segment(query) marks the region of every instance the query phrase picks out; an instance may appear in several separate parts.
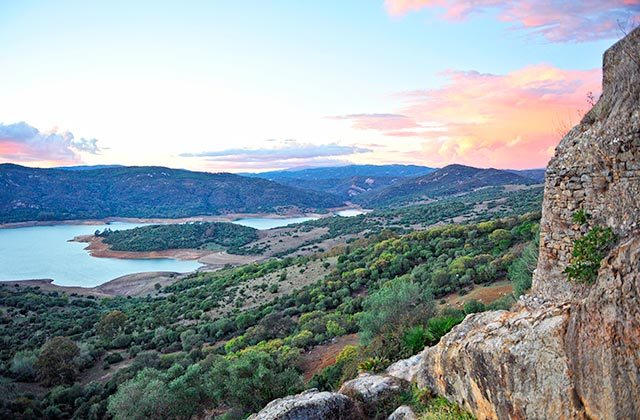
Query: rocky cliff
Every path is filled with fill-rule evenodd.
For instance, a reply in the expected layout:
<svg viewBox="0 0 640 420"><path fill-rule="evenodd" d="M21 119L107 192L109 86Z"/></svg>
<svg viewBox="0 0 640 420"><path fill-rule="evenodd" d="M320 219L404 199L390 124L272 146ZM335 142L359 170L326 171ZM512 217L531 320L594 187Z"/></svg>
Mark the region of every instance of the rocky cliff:
<svg viewBox="0 0 640 420"><path fill-rule="evenodd" d="M604 56L603 94L591 111L561 140L547 172L541 227L540 257L531 294L522 298L514 310L489 312L470 315L437 345L410 359L396 363L383 375L366 375L344 384L340 393L309 394L275 401L255 417L259 419L292 418L366 418L388 409L394 393L412 381L463 406L479 419L633 419L640 416L640 27L609 49ZM574 241L584 233L584 227L573 223L572 216L579 208L590 214L589 225L610 227L617 236L616 244L603 261L594 284L569 282L563 271L570 260ZM313 411L310 417L299 417L294 414L300 412L323 398L322 411ZM326 404L338 407L329 411Z"/></svg>
<svg viewBox="0 0 640 420"><path fill-rule="evenodd" d="M640 38L640 29L636 29L604 54L602 97L590 112L561 141L547 171L541 226L540 256L531 293L512 312L491 312L470 316L436 346L425 350L416 378L420 386L428 387L466 407L480 419L489 418L622 418L627 419L640 417ZM590 214L589 224L610 227L617 235L619 241L602 263L595 284L569 282L563 271L569 262L574 242L584 232L572 220L572 214L580 209Z"/></svg>

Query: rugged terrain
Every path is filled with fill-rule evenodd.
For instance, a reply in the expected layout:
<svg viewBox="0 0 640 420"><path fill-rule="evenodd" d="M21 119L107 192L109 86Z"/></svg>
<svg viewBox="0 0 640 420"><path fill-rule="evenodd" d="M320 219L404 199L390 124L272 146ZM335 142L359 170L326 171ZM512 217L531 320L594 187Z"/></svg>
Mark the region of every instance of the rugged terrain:
<svg viewBox="0 0 640 420"><path fill-rule="evenodd" d="M605 418L632 419L640 413L640 269L640 234L638 230L640 216L640 27L609 49L604 56L603 94L592 110L561 141L547 171L541 228L540 257L532 291L512 311L495 311L470 315L434 346L426 348L421 354L392 365L384 375L363 375L343 385L339 393L311 392L275 401L256 415L255 419L369 417L391 412L403 388L415 381L420 389L428 390L456 402L480 419ZM575 261L574 248L577 240L598 227L611 229L616 235L616 241L602 261L593 282L569 281L564 269Z"/></svg>

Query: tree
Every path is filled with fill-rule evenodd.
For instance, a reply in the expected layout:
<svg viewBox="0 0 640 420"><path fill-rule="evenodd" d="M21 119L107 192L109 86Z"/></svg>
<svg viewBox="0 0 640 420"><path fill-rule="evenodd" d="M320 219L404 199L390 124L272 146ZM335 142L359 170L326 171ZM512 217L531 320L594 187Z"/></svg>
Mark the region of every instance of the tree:
<svg viewBox="0 0 640 420"><path fill-rule="evenodd" d="M116 420L127 419L167 418L173 405L173 399L167 385L164 381L160 372L154 369L144 369L136 375L136 377L126 382L119 387L117 392L109 398L108 405L108 411Z"/></svg>
<svg viewBox="0 0 640 420"><path fill-rule="evenodd" d="M118 310L113 310L102 317L100 321L96 324L96 331L102 336L107 339L112 339L117 336L120 332L124 330L125 324L126 326L127 317L124 313Z"/></svg>
<svg viewBox="0 0 640 420"><path fill-rule="evenodd" d="M434 306L431 294L423 289L420 285L411 281L405 277L400 277L385 283L382 288L371 295L363 302L364 312L359 322L361 339L364 344L369 344L375 335L382 332L394 335L402 334L406 329L424 322L433 315Z"/></svg>
<svg viewBox="0 0 640 420"><path fill-rule="evenodd" d="M47 386L63 384L71 384L75 379L77 372L77 368L74 362L74 358L80 353L80 349L73 341L66 337L57 336L45 343L35 364L38 379L42 381Z"/></svg>

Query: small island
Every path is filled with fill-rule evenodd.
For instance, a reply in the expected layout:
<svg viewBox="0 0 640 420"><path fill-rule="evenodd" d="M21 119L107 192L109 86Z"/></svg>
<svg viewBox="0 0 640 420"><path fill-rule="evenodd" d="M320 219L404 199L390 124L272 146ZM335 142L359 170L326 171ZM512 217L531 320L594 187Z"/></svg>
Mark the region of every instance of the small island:
<svg viewBox="0 0 640 420"><path fill-rule="evenodd" d="M102 242L110 246L111 250L130 252L143 252L160 251L174 249L195 249L213 251L220 251L225 250L230 253L241 254L251 253L251 251L242 247L258 239L258 230L250 227L224 222L191 222L191 223L156 225L145 226L123 230L112 230L108 228L102 231L96 231L94 236L102 238Z"/></svg>

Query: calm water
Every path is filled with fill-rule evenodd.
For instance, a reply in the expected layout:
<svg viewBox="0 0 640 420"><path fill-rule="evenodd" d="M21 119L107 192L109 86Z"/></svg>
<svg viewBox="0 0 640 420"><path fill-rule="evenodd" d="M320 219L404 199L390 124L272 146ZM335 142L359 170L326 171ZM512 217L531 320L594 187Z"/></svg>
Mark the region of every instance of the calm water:
<svg viewBox="0 0 640 420"><path fill-rule="evenodd" d="M93 287L124 275L141 272L160 271L191 272L202 265L196 261L183 261L171 259L120 259L91 257L84 249L88 244L68 241L76 236L91 234L98 229L102 230L108 227L113 230L128 229L143 225L130 223L112 223L107 225L71 225L41 226L7 229L0 229L0 280L53 279L56 285ZM237 219L234 223L261 229L269 229L316 219L312 217L280 218L279 219L261 218L251 218ZM343 216L351 216L362 213L357 210L346 210L336 214Z"/></svg>
<svg viewBox="0 0 640 420"><path fill-rule="evenodd" d="M265 230L277 227L280 227L296 223L300 223L311 220L317 219L313 217L296 217L294 218L281 218L277 219L271 218L244 218L235 220L232 222L240 225L247 226L262 230Z"/></svg>
<svg viewBox="0 0 640 420"><path fill-rule="evenodd" d="M365 214L365 211L360 210L356 209L346 209L348 210L344 210L336 212L337 216L348 217L355 216L363 214Z"/></svg>
<svg viewBox="0 0 640 420"><path fill-rule="evenodd" d="M68 241L76 236L89 234L108 227L114 230L133 228L141 224L121 223L113 223L108 225L73 225L41 226L10 229L0 229L0 280L17 280L51 278L57 285L93 287L126 274L153 271L165 271L188 272L196 269L201 265L196 261L184 261L169 259L119 259L91 257L84 249L88 244Z"/></svg>

